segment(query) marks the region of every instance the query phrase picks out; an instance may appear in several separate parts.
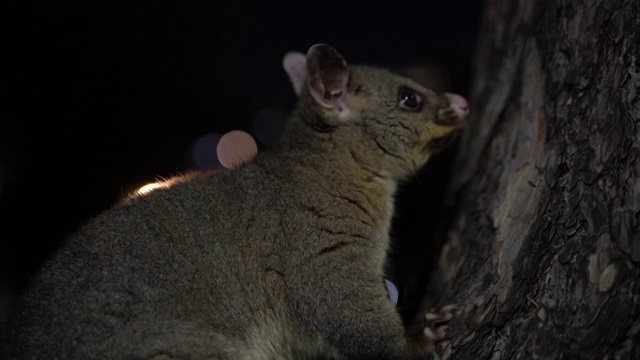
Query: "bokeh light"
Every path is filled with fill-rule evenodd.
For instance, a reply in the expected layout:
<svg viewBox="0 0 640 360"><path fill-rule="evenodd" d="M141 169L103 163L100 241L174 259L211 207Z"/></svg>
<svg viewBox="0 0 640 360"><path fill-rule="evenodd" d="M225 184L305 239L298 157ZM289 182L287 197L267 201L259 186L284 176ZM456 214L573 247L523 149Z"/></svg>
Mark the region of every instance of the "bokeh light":
<svg viewBox="0 0 640 360"><path fill-rule="evenodd" d="M254 123L254 132L258 140L262 143L269 146L273 146L277 144L286 123L289 114L286 110L278 106L270 106L263 109L257 113Z"/></svg>
<svg viewBox="0 0 640 360"><path fill-rule="evenodd" d="M200 137L194 144L191 156L195 166L200 169L205 170L213 170L218 169L221 165L216 155L216 149L220 140L223 135L213 132Z"/></svg>
<svg viewBox="0 0 640 360"><path fill-rule="evenodd" d="M232 169L237 167L251 159L257 154L257 144L251 135L241 130L232 130L221 137L217 145L217 156L219 161L225 168Z"/></svg>
<svg viewBox="0 0 640 360"><path fill-rule="evenodd" d="M395 307L397 305L399 296L399 292L396 286L392 281L388 279L384 279L385 284L387 288L389 297Z"/></svg>

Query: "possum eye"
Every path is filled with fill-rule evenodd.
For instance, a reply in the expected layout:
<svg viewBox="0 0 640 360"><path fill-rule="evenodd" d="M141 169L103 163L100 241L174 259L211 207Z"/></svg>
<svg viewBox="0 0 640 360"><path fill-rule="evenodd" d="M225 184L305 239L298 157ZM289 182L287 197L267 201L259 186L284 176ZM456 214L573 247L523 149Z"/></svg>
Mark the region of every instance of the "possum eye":
<svg viewBox="0 0 640 360"><path fill-rule="evenodd" d="M399 96L398 105L400 108L412 111L418 111L421 109L423 101L422 96L418 93L411 89L406 87L402 87L399 92Z"/></svg>

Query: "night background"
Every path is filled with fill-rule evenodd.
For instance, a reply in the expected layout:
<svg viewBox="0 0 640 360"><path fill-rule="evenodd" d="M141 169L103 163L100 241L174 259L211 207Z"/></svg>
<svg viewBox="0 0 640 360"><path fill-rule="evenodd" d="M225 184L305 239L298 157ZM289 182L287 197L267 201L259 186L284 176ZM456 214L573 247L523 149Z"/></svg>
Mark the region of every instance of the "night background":
<svg viewBox="0 0 640 360"><path fill-rule="evenodd" d="M216 167L215 140L231 130L243 130L255 137L259 152L270 150L284 119L295 103L295 96L280 63L284 54L292 50L304 52L315 43L326 43L336 48L349 63L364 63L408 70L436 88L468 96L471 65L481 7L480 0L357 2L335 1L256 1L145 2L135 1L10 1L3 12L3 105L0 110L0 316L4 316L11 301L48 254L83 223L144 185L191 169ZM448 174L446 166L455 152L454 147L433 159L431 174L426 170L406 185L399 196L399 218L394 224L394 237L399 239L395 260L397 273L419 267L425 239L434 233ZM263 127L256 129L256 119Z"/></svg>

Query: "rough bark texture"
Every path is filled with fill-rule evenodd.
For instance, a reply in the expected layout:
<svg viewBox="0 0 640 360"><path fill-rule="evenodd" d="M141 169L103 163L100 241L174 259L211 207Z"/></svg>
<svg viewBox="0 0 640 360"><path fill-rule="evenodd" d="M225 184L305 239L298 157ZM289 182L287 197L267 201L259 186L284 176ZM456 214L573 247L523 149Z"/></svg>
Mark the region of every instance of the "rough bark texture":
<svg viewBox="0 0 640 360"><path fill-rule="evenodd" d="M597 0L515 1L487 1L476 55L471 99L472 117L460 143L449 204L453 213L440 263L442 273L437 277L446 284L444 301L459 304L460 310L438 352L443 359L640 359L640 1Z"/></svg>

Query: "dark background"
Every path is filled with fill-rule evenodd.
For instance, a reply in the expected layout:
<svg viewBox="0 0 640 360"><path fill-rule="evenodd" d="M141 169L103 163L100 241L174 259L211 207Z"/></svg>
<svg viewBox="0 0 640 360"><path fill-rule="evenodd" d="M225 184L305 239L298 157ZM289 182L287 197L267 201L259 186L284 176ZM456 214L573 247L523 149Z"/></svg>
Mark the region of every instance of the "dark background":
<svg viewBox="0 0 640 360"><path fill-rule="evenodd" d="M296 100L281 65L282 56L289 50L304 52L313 44L323 42L334 46L351 63L366 63L396 68L428 64L439 66L443 76L442 89L468 96L470 66L482 2L471 0L362 2L333 1L254 1L148 2L132 1L80 1L12 2L4 9L2 98L4 102L0 109L0 315L39 265L64 238L90 217L98 214L144 184L196 167L191 154L195 141L205 134L240 129L253 134L253 122L260 110L274 106L289 111ZM435 227L453 148L433 160L431 175L422 173L405 186L399 197L399 215L392 232L399 241L394 254L396 275L409 271L422 273L421 247ZM268 151L269 146L258 141L259 151Z"/></svg>

